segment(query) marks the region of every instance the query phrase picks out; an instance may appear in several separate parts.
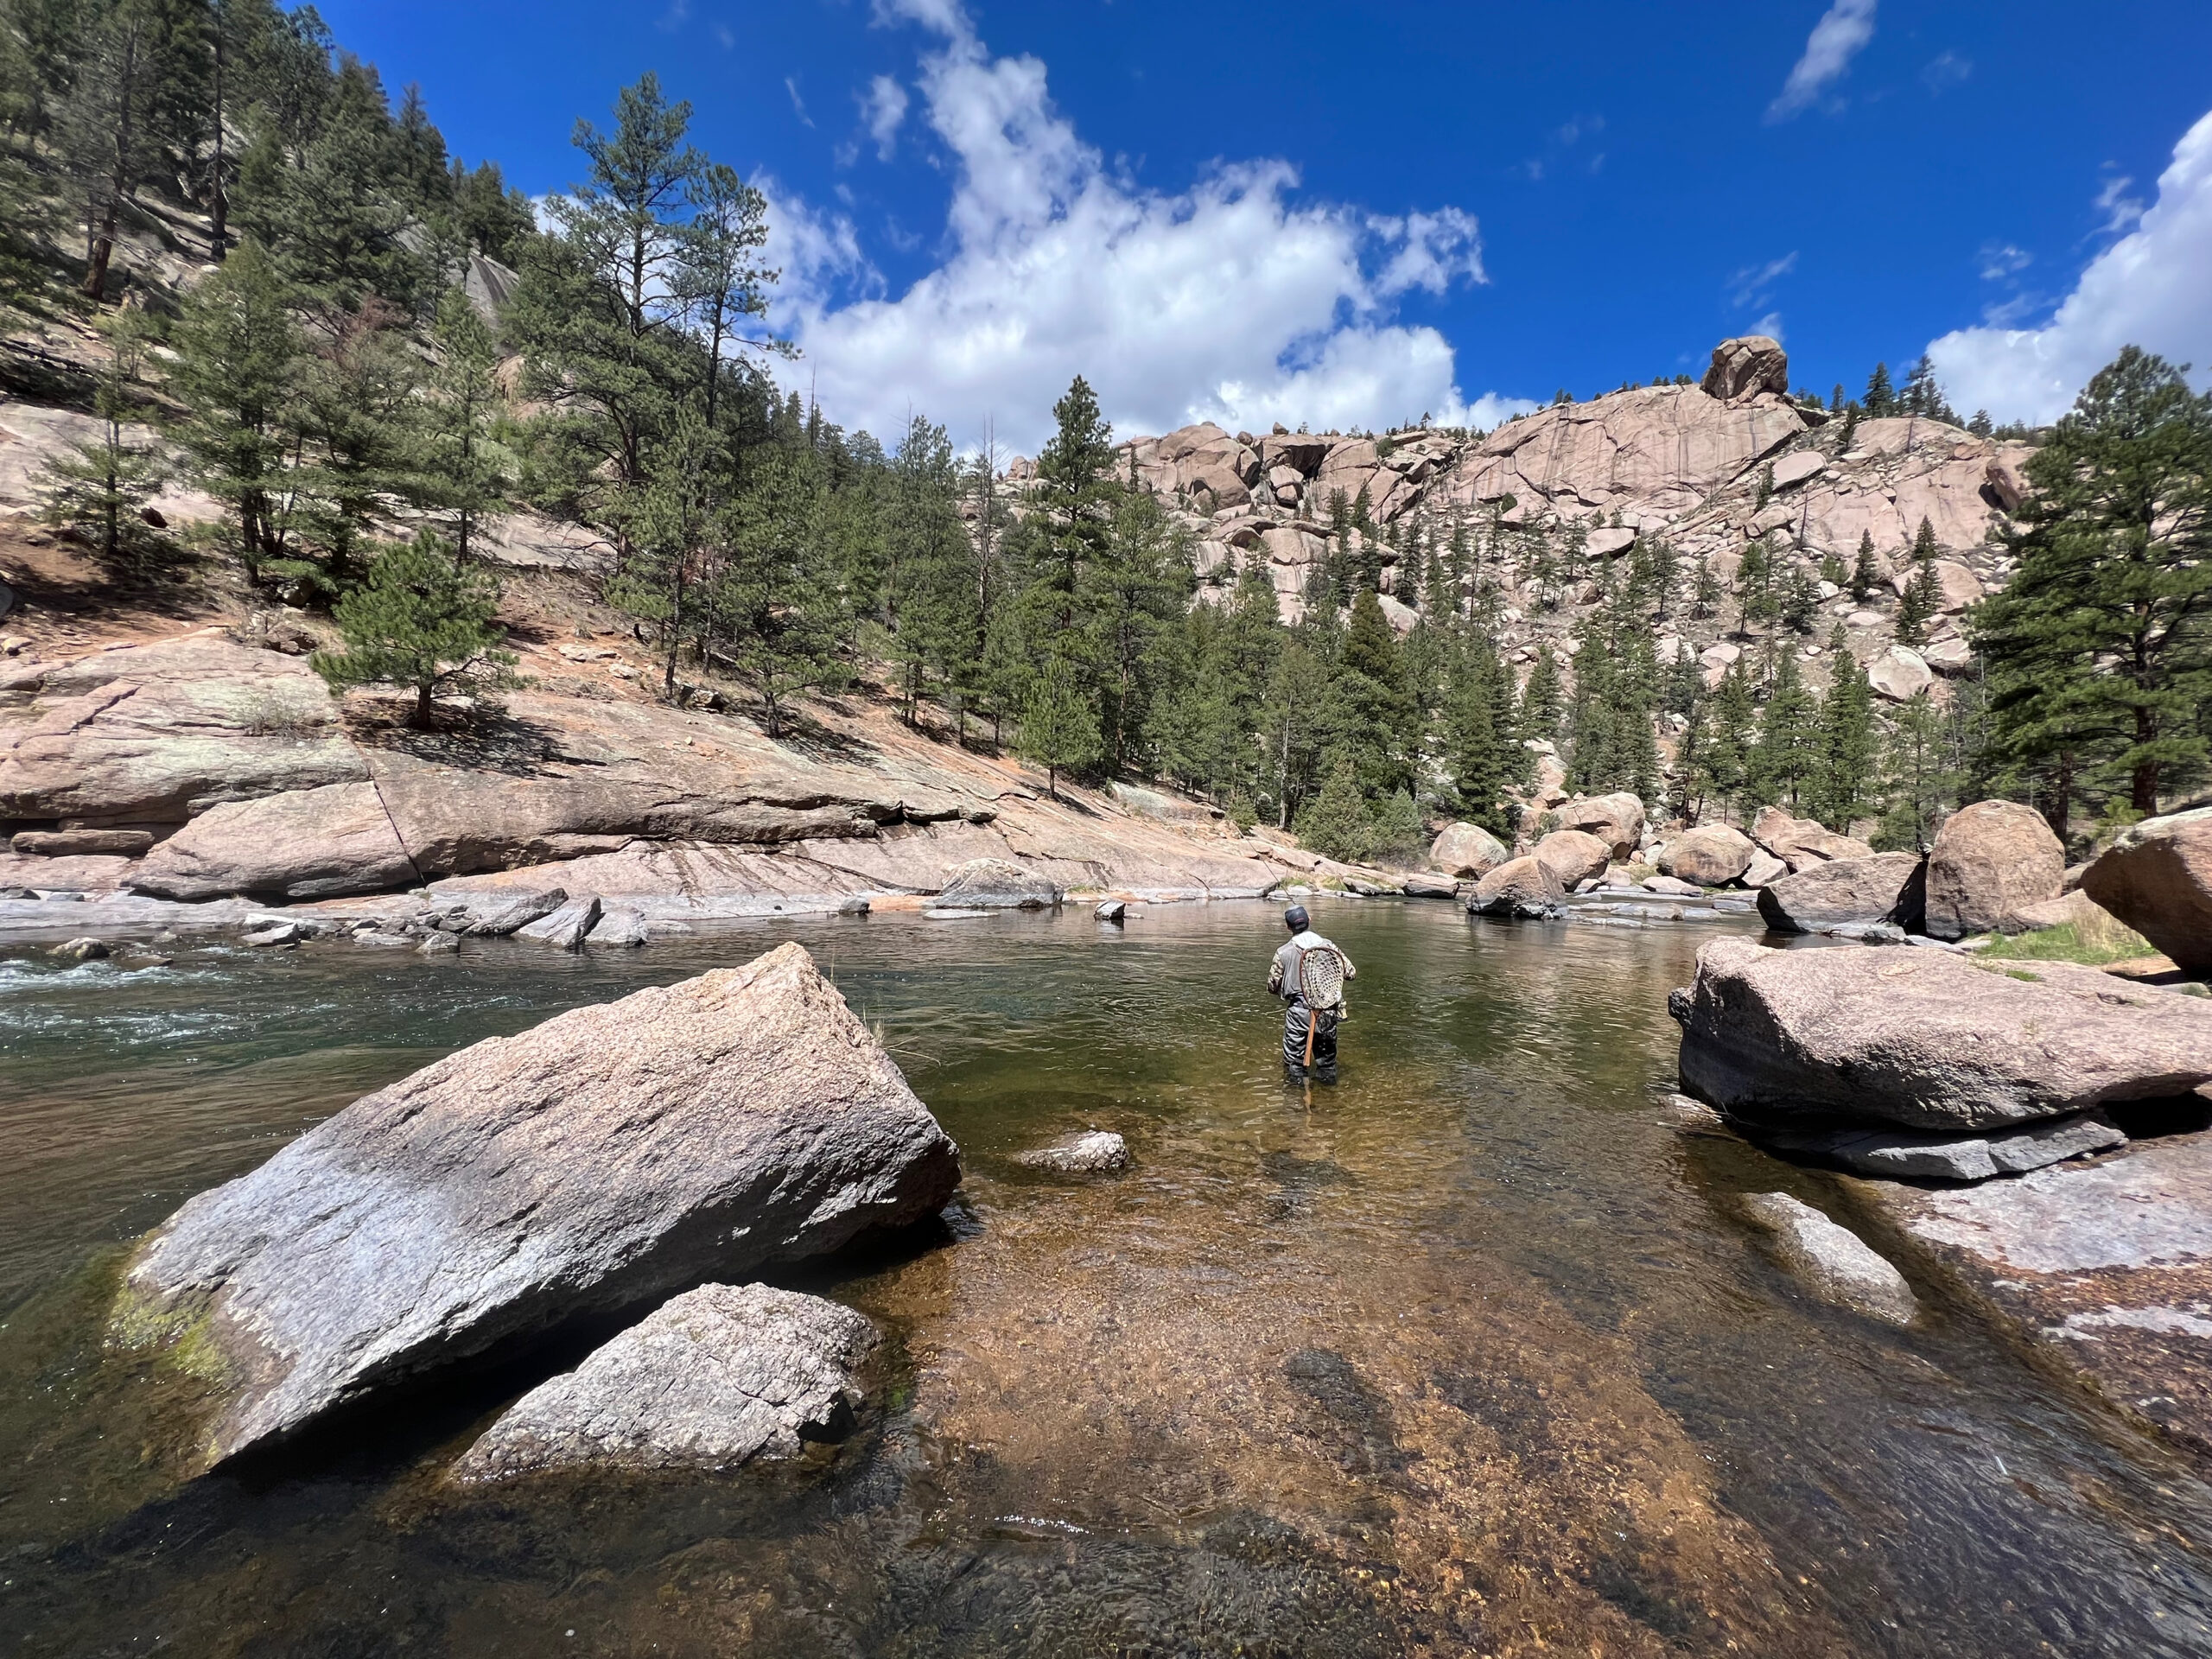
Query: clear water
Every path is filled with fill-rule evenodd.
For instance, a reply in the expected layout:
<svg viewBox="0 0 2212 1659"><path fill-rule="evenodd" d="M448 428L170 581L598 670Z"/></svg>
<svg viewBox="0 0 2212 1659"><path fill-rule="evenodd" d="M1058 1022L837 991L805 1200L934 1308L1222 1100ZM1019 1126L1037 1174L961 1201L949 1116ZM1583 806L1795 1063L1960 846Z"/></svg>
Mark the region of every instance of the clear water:
<svg viewBox="0 0 2212 1659"><path fill-rule="evenodd" d="M1932 1318L1902 1333L1803 1299L1733 1217L1732 1193L1777 1188L1832 1205L1822 1179L1663 1121L1675 1037L1662 1005L1710 931L1471 923L1449 906L1343 903L1318 918L1360 964L1336 1089L1287 1090L1275 1066L1278 1019L1260 988L1279 924L1263 906L1159 908L1115 931L1079 913L938 923L894 916L746 929L616 956L493 944L443 963L337 944L279 954L188 950L166 970L0 963L0 1654L1033 1656L1211 1654L2199 1655L2212 1651L2212 1494L2164 1450L2124 1430L1923 1285ZM764 950L784 937L804 941L883 1038L966 1154L965 1195L946 1233L793 1280L865 1309L894 1338L877 1406L852 1441L802 1469L733 1478L572 1481L461 1497L440 1472L506 1400L578 1356L580 1337L416 1398L278 1469L167 1489L142 1465L162 1404L152 1384L99 1347L97 1310L120 1247L196 1191L252 1166L307 1124L461 1044ZM1123 1132L1136 1161L1122 1178L1074 1185L1022 1172L1014 1152L1091 1125Z"/></svg>

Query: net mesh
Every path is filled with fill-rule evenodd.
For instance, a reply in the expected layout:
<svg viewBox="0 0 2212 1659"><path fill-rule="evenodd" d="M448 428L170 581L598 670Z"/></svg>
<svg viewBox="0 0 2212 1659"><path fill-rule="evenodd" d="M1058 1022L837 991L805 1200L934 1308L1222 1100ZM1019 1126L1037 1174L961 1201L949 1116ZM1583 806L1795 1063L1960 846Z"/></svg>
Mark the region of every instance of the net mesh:
<svg viewBox="0 0 2212 1659"><path fill-rule="evenodd" d="M1341 1005L1344 976L1342 958L1332 950L1318 947L1303 951L1300 969L1300 990L1308 1007L1316 1009L1334 1009Z"/></svg>

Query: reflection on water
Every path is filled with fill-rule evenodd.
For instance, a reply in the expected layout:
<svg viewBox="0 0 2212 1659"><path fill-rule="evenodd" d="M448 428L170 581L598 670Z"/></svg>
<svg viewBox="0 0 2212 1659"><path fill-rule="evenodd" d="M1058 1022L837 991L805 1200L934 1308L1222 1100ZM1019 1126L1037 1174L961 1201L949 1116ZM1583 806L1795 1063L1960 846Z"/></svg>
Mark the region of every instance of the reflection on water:
<svg viewBox="0 0 2212 1659"><path fill-rule="evenodd" d="M493 945L442 963L334 944L294 952L187 951L166 971L0 963L0 1651L484 1654L1760 1653L2177 1655L2212 1651L2208 1492L2186 1472L1943 1310L1903 1334L1801 1300L1731 1217L1727 1194L1782 1185L1820 1203L1821 1185L1728 1140L1681 1136L1652 1107L1674 1051L1662 1003L1706 932L1471 924L1449 906L1343 904L1322 920L1361 964L1336 1089L1286 1089L1262 982L1279 929L1264 906L1165 907L1112 931L1078 913L943 925L893 917L737 931L614 957ZM254 1165L305 1124L460 1044L756 952L785 936L807 943L964 1148L969 1176L949 1237L795 1277L867 1310L893 1333L895 1361L879 1409L826 1468L762 1478L576 1482L459 1498L438 1473L501 1402L575 1356L574 1339L359 1425L283 1470L149 1497L130 1466L156 1413L85 1341L101 1258L199 1189ZM1128 1137L1135 1166L1120 1179L1069 1185L1014 1166L1018 1149L1093 1125Z"/></svg>

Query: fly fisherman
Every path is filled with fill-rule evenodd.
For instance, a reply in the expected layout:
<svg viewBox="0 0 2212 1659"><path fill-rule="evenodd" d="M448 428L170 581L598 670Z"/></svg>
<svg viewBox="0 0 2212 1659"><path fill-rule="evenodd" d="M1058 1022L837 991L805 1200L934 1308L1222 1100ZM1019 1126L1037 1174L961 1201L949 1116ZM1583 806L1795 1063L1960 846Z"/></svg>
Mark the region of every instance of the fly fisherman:
<svg viewBox="0 0 2212 1659"><path fill-rule="evenodd" d="M1311 928L1308 912L1296 904L1285 912L1284 921L1293 937L1274 953L1268 976L1268 991L1287 1000L1283 1046L1284 1063L1294 1078L1305 1078L1309 1066L1325 1081L1333 1081L1337 1058L1337 1030L1344 1008L1339 988L1332 995L1324 994L1325 1006L1309 1007L1310 987L1323 979L1341 987L1337 976L1307 972L1308 953L1330 952L1341 965L1341 981L1355 977L1356 969L1343 951Z"/></svg>

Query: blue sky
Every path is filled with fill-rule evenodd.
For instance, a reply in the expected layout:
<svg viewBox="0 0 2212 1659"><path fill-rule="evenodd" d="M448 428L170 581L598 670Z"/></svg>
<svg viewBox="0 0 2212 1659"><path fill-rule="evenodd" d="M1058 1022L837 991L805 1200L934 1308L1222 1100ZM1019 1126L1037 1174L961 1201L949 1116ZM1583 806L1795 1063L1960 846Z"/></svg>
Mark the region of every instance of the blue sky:
<svg viewBox="0 0 2212 1659"><path fill-rule="evenodd" d="M532 194L563 188L579 173L569 130L647 67L696 106L696 141L768 189L786 281L779 316L831 416L890 435L914 407L972 442L988 417L1014 446L1031 448L1071 373L1088 374L1123 430L1156 430L1205 416L1231 424L1388 424L1427 413L1491 423L1520 402L1700 370L1719 338L1764 327L1783 337L1798 384L1859 389L1878 358L1900 367L1932 343L1961 409L2048 418L2124 340L2212 366L2212 4L1770 0L1765 3L1387 6L1089 0L1020 6L939 0L675 0L648 7L334 0L321 8L340 41L378 65L392 90L418 81L450 145L469 161L492 156Z"/></svg>

